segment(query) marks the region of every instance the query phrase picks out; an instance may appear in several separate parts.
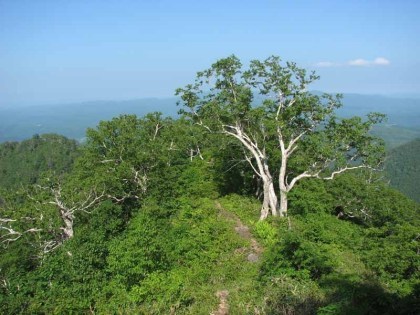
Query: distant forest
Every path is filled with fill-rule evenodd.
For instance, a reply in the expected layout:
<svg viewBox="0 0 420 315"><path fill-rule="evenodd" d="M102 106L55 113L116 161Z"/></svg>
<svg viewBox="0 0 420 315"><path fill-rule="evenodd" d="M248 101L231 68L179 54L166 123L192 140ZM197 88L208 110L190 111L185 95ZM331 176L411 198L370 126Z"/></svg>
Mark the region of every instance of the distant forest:
<svg viewBox="0 0 420 315"><path fill-rule="evenodd" d="M390 181L391 186L397 189L418 202L420 202L420 138L393 149L388 153L385 165L386 176Z"/></svg>

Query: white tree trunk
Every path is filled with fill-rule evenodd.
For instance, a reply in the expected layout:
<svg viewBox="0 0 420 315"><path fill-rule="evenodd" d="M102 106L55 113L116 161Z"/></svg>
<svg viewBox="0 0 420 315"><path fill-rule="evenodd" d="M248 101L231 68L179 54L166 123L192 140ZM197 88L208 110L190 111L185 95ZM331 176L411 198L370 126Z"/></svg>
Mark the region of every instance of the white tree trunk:
<svg viewBox="0 0 420 315"><path fill-rule="evenodd" d="M283 190L280 190L280 206L279 213L280 211L280 216L285 217L283 216L287 216L288 206L288 204L287 191Z"/></svg>
<svg viewBox="0 0 420 315"><path fill-rule="evenodd" d="M288 154L285 148L283 143L281 143L282 154L282 158L279 173L279 179L280 201L280 205L279 209L280 215L282 217L287 215L288 206L288 202L287 197L288 189L286 179L286 171Z"/></svg>
<svg viewBox="0 0 420 315"><path fill-rule="evenodd" d="M239 124L232 126L225 126L225 133L238 139L253 156L258 167L254 166L249 157L245 154L246 159L258 177L260 177L263 183L263 202L261 210L260 220L266 219L270 211L273 216L277 216L279 213L279 209L278 198L275 192L274 186L267 159L265 152L265 147L259 148L257 142L247 135Z"/></svg>
<svg viewBox="0 0 420 315"><path fill-rule="evenodd" d="M269 188L270 203L270 207L272 216L278 216L279 212L278 200L277 196L275 192L274 185L271 181L270 183Z"/></svg>
<svg viewBox="0 0 420 315"><path fill-rule="evenodd" d="M262 206L261 211L260 220L262 220L266 219L270 211L272 216L277 216L278 214L278 199L275 193L274 185L272 181L271 176L264 176L262 177L263 183L263 195L264 197Z"/></svg>
<svg viewBox="0 0 420 315"><path fill-rule="evenodd" d="M260 214L260 220L263 220L267 218L269 213L270 208L269 207L269 195L264 188L263 193L263 195L264 197Z"/></svg>
<svg viewBox="0 0 420 315"><path fill-rule="evenodd" d="M62 218L64 225L64 227L62 227L63 233L63 237L65 240L70 239L74 236L73 224L74 218L73 214L66 211L64 210L66 209L60 209L61 218Z"/></svg>

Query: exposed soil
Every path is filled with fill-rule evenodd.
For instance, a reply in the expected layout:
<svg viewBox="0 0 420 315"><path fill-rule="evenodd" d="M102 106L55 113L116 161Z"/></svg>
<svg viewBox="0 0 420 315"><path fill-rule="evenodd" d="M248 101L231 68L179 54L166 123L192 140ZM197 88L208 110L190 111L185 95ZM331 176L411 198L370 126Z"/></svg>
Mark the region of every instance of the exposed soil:
<svg viewBox="0 0 420 315"><path fill-rule="evenodd" d="M258 262L261 254L263 250L255 238L253 238L248 226L244 225L240 219L235 214L225 210L219 202L216 202L216 207L219 211L221 216L231 221L235 221L235 230L242 238L250 241L250 248L241 248L236 251L238 252L247 253L247 260L253 263Z"/></svg>
<svg viewBox="0 0 420 315"><path fill-rule="evenodd" d="M234 228L237 234L242 238L249 241L250 245L247 247L242 247L235 250L235 253L240 253L247 257L247 261L251 263L257 263L263 250L257 241L252 235L248 226L244 225L238 216L235 215L235 214L225 210L219 202L216 202L216 207L219 211L219 215L231 222L235 222L235 226ZM219 304L217 310L211 313L211 315L229 315L229 305L228 301L229 291L227 290L216 291L216 295L219 299Z"/></svg>
<svg viewBox="0 0 420 315"><path fill-rule="evenodd" d="M229 305L227 301L227 296L228 298L229 292L226 290L222 290L224 291L218 291L216 294L220 301L219 304L217 311L211 313L211 315L228 315L229 313Z"/></svg>

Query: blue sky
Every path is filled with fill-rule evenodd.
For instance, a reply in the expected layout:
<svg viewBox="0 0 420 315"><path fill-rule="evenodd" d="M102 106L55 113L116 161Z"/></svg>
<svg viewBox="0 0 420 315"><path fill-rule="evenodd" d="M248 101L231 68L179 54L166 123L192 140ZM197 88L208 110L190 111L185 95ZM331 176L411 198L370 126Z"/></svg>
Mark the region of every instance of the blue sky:
<svg viewBox="0 0 420 315"><path fill-rule="evenodd" d="M278 55L283 59L297 62L299 66L317 71L322 79L311 88L331 92L348 92L382 94L420 94L420 24L417 17L420 12L420 1L416 0L349 0L345 1L289 0L232 1L140 0L83 0L51 0L0 0L0 105L76 102L88 100L117 100L147 97L161 97L172 96L175 89L192 81L197 71L205 69L219 58L234 54L246 63L252 59L263 59L271 55Z"/></svg>

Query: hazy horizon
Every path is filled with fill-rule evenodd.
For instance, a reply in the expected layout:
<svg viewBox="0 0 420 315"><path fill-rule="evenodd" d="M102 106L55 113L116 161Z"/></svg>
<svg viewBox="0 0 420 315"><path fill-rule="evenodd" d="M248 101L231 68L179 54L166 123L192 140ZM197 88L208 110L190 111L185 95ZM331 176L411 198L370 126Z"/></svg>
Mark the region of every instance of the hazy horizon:
<svg viewBox="0 0 420 315"><path fill-rule="evenodd" d="M123 102L130 102L148 100L146 99L155 100L161 100L174 99L178 98L174 95L170 96L154 96L140 97L121 99L112 99L114 98L106 99L91 99L67 101L63 100L64 101L37 102L0 103L0 109L21 108L39 107L48 106L62 106L78 104L86 104L100 102L116 102L114 103ZM395 98L405 100L413 99L414 100L420 100L420 94L412 93L392 93L388 94L370 93L363 93L351 92L345 93L332 91L334 92L326 92L332 94L354 95L367 96L390 98ZM318 92L323 92L325 91L315 91Z"/></svg>
<svg viewBox="0 0 420 315"><path fill-rule="evenodd" d="M269 0L259 1L215 1L209 2L160 0L156 1L56 1L0 0L0 106L12 106L72 103L100 100L127 100L152 97L164 98L173 96L175 89L193 81L196 72L204 69L220 58L235 54L246 64L252 59L263 59L276 54L286 61L295 61L300 67L316 71L322 78L310 88L329 92L387 95L420 95L420 64L418 60L420 49L418 34L420 30L417 14L420 10L420 1L364 1L340 2L303 0L290 2Z"/></svg>

